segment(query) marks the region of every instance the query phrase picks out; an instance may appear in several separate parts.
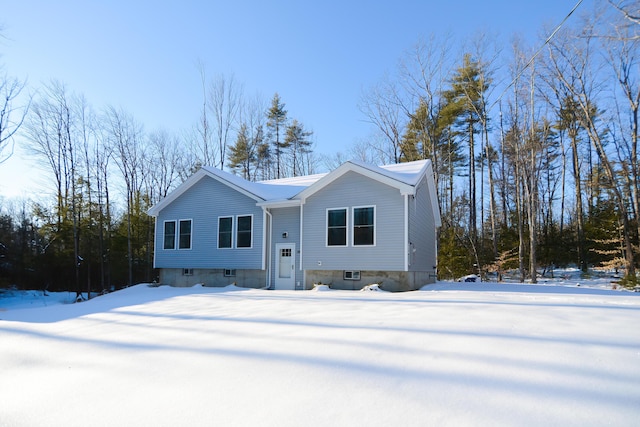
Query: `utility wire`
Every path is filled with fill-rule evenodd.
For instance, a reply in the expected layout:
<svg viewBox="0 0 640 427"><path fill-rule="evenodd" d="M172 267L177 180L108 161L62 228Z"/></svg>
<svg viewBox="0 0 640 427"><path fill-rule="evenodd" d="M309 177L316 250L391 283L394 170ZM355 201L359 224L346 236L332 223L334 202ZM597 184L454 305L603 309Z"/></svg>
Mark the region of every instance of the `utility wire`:
<svg viewBox="0 0 640 427"><path fill-rule="evenodd" d="M543 49L551 40L569 18L580 5L584 0L579 0L572 9L559 24L547 38L545 41L538 49L523 68L520 70L516 76L511 82L503 91L500 95L491 105L488 110L490 111L501 99L505 94L515 83L519 79L523 73L533 62Z"/></svg>

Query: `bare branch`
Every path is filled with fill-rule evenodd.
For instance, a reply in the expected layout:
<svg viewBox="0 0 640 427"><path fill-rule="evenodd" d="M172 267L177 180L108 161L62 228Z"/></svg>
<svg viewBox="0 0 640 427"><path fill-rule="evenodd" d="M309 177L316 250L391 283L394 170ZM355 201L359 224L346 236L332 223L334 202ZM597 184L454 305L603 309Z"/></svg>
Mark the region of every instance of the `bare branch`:
<svg viewBox="0 0 640 427"><path fill-rule="evenodd" d="M14 144L13 138L22 125L27 115L31 101L31 97L27 100L26 105L16 106L15 103L25 87L27 81L22 81L5 75L0 78L0 164L7 160L13 153ZM5 149L9 150L8 154L2 154Z"/></svg>

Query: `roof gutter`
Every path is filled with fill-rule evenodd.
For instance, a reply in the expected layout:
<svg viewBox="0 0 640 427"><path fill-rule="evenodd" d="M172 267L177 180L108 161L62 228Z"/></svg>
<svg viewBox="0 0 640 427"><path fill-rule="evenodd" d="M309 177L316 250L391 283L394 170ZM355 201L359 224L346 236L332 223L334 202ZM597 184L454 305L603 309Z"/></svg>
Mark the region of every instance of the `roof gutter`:
<svg viewBox="0 0 640 427"><path fill-rule="evenodd" d="M268 200L256 203L256 207L257 206L264 208L276 208L293 207L297 207L301 205L301 199L284 199L282 200Z"/></svg>

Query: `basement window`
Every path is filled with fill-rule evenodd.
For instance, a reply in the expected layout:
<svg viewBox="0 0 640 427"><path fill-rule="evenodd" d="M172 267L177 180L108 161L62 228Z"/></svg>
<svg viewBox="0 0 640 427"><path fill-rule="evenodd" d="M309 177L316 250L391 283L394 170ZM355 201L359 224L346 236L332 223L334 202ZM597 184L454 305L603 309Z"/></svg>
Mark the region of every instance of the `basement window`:
<svg viewBox="0 0 640 427"><path fill-rule="evenodd" d="M183 268L183 270L182 274L185 276L192 276L193 274L193 268Z"/></svg>
<svg viewBox="0 0 640 427"><path fill-rule="evenodd" d="M224 272L224 277L235 277L236 275L236 269L225 269Z"/></svg>
<svg viewBox="0 0 640 427"><path fill-rule="evenodd" d="M343 274L343 279L346 280L360 280L361 278L360 271L344 271Z"/></svg>

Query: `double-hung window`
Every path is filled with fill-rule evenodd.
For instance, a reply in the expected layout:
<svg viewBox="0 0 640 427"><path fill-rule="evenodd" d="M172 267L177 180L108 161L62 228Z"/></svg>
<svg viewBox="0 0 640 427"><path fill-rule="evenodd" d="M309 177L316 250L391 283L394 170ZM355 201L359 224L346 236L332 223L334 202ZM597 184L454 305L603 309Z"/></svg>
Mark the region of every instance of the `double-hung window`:
<svg viewBox="0 0 640 427"><path fill-rule="evenodd" d="M347 246L347 208L341 208L339 209L327 209L327 246Z"/></svg>
<svg viewBox="0 0 640 427"><path fill-rule="evenodd" d="M252 215L235 216L218 217L218 249L229 249L234 247L234 241L235 243L235 248L252 248ZM235 233L235 240L234 237L234 231Z"/></svg>
<svg viewBox="0 0 640 427"><path fill-rule="evenodd" d="M192 222L192 220L179 220L179 244L178 249L191 249Z"/></svg>
<svg viewBox="0 0 640 427"><path fill-rule="evenodd" d="M367 207L357 207L353 208L353 246L371 246L375 245L375 210L373 206Z"/></svg>
<svg viewBox="0 0 640 427"><path fill-rule="evenodd" d="M246 216L238 216L236 223L237 230L236 231L236 248L252 248L252 218L251 214Z"/></svg>
<svg viewBox="0 0 640 427"><path fill-rule="evenodd" d="M218 248L232 248L233 224L233 217L219 217L218 221Z"/></svg>
<svg viewBox="0 0 640 427"><path fill-rule="evenodd" d="M164 226L163 249L175 249L176 229L176 221L164 221Z"/></svg>

